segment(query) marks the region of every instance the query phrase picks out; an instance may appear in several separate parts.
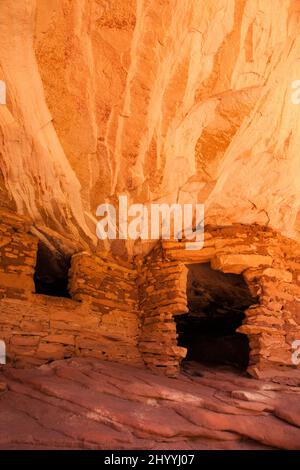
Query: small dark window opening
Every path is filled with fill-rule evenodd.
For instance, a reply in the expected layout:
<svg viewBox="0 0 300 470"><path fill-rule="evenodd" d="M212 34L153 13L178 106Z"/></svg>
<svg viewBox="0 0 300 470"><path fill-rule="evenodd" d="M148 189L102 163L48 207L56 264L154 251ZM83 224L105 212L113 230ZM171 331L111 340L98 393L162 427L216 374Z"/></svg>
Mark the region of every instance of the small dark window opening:
<svg viewBox="0 0 300 470"><path fill-rule="evenodd" d="M188 265L187 295L189 312L175 317L177 325L178 345L187 348L187 356L185 361L193 361L212 366L227 366L244 371L248 366L250 349L247 335L236 332L237 328L242 325L246 309L257 302L251 294L242 276L234 274L226 274L213 270L209 264Z"/></svg>
<svg viewBox="0 0 300 470"><path fill-rule="evenodd" d="M43 242L39 242L38 248L36 265L34 278L35 286L35 293L51 296L70 298L71 297L68 290L68 275L70 267L71 258L51 249Z"/></svg>

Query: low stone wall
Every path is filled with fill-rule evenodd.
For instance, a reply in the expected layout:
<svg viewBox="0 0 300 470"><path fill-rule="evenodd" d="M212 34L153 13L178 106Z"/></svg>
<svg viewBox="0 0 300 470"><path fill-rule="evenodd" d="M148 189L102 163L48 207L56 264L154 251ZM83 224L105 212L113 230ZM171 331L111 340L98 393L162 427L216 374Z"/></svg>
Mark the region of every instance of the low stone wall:
<svg viewBox="0 0 300 470"><path fill-rule="evenodd" d="M250 346L250 361L248 372L256 376L277 374L287 366L294 368L298 367L292 363L292 342L300 338L300 248L299 244L282 236L270 229L257 226L236 225L229 227L206 227L204 249L195 251L185 250L185 242L163 242L160 251L157 247L144 261L140 269L144 279L141 290L144 295L142 306L143 312L143 325L140 343L145 363L158 371L162 371L168 375L175 375L186 352L177 347L174 315L185 313L187 309L186 286L187 278L184 265L195 263L211 263L212 268L227 273L234 273L243 275L253 295L258 298L257 304L253 305L245 312L246 316L244 323L238 331L248 335Z"/></svg>
<svg viewBox="0 0 300 470"><path fill-rule="evenodd" d="M8 364L17 367L36 366L57 359L62 359L77 356L98 358L138 365L141 361L137 348L138 321L128 321L128 317L109 313L101 315L87 304L67 299L37 295L27 300L6 299L1 301L0 308L0 338L5 341L7 348L7 356Z"/></svg>

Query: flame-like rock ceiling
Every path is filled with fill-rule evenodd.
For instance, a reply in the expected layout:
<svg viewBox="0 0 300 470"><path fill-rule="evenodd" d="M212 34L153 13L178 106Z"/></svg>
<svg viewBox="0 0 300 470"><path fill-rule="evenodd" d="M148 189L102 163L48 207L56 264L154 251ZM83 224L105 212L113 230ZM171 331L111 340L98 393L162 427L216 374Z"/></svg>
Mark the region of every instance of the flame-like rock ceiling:
<svg viewBox="0 0 300 470"><path fill-rule="evenodd" d="M292 103L292 82L300 78L300 0L0 0L0 77L7 85L7 105L0 105L0 206L30 215L38 226L44 226L74 240L95 243L96 206L106 201L114 201L118 194L128 194L132 201L205 202L206 222L219 224L244 223L267 224L292 238L299 238L300 222L300 107Z"/></svg>

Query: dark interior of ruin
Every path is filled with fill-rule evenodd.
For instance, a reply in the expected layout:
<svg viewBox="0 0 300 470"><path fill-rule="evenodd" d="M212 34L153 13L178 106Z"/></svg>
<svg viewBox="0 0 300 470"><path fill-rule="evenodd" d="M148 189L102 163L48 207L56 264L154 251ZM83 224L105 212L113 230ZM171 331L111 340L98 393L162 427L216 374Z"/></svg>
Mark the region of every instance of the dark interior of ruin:
<svg viewBox="0 0 300 470"><path fill-rule="evenodd" d="M187 355L185 361L193 361L212 366L228 366L242 371L247 368L249 360L249 344L247 335L235 332L237 328L243 323L245 309L256 303L256 299L253 298L242 276L234 274L226 274L211 269L210 264L196 264L188 266L187 294L189 313L175 317L177 325L178 345L187 348Z"/></svg>
<svg viewBox="0 0 300 470"><path fill-rule="evenodd" d="M36 265L34 278L35 286L35 293L51 296L70 298L70 295L68 289L68 274L70 267L71 258L52 250L43 242L39 242L38 248Z"/></svg>

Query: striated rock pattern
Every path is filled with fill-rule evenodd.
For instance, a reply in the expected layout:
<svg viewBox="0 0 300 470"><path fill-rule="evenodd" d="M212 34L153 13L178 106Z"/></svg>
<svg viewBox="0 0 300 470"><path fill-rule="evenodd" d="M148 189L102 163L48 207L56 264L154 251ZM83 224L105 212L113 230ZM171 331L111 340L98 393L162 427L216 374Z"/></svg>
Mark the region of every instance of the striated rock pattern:
<svg viewBox="0 0 300 470"><path fill-rule="evenodd" d="M0 78L7 84L7 104L0 107L0 204L31 216L37 225L46 226L81 243L95 244L95 213L97 205L126 192L133 201L142 202L157 200L186 202L197 200L205 203L207 221L214 224L249 223L268 224L290 237L299 238L300 179L299 174L300 108L291 101L292 82L300 78L300 9L298 0L163 0L47 0L2 0L0 7Z"/></svg>
<svg viewBox="0 0 300 470"><path fill-rule="evenodd" d="M90 359L73 359L66 361L58 361L38 369L24 370L9 369L0 374L0 449L170 449L196 450L215 449L258 450L269 449L300 449L300 437L299 378L289 382L278 378L271 381L257 381L222 370L215 371L192 366L177 379L158 377L143 369Z"/></svg>

